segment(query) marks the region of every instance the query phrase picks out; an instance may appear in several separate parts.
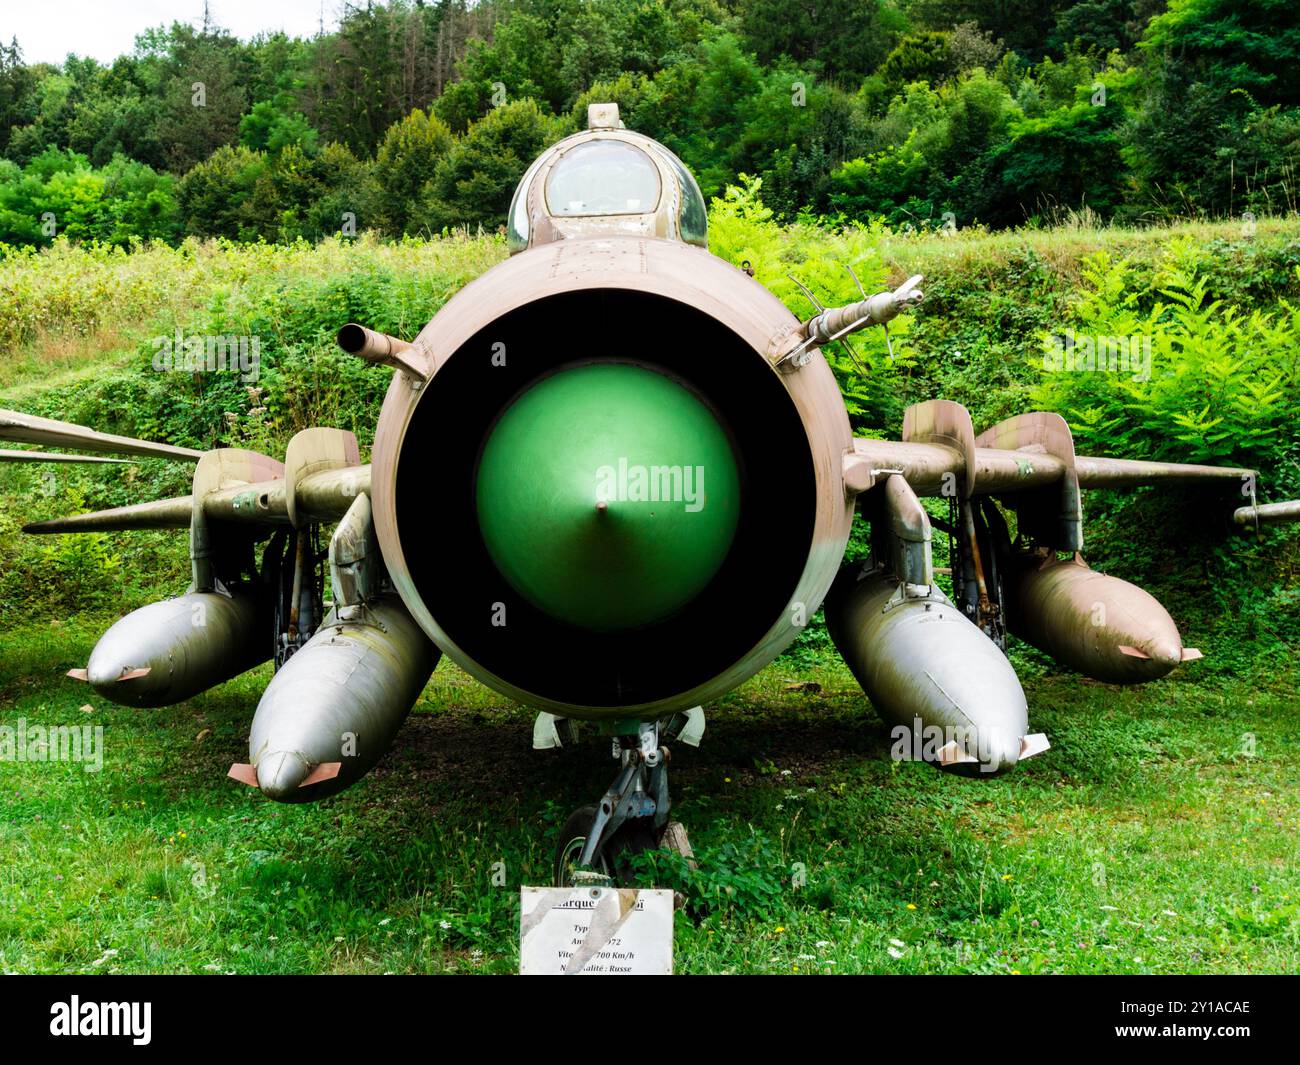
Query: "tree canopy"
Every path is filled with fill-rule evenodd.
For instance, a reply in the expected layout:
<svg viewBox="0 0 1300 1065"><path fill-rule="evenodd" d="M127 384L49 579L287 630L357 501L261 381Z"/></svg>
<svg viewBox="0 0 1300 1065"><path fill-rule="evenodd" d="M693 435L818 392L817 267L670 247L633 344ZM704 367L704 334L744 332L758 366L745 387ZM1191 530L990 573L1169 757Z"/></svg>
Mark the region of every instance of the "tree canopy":
<svg viewBox="0 0 1300 1065"><path fill-rule="evenodd" d="M135 238L174 240L188 234L276 240L369 229L388 235L500 224L512 188L541 146L580 127L588 101L616 99L627 125L666 143L694 170L706 195L720 195L743 174L761 178L764 197L778 215L937 226L944 219L1000 226L1083 211L1122 220L1295 211L1300 141L1300 9L1290 0L620 0L394 0L345 4L338 26L309 40L268 33L244 42L215 26L178 23L141 32L132 52L107 65L73 55L60 65L24 63L19 41L0 46L0 243L43 244L59 236L126 243Z"/></svg>

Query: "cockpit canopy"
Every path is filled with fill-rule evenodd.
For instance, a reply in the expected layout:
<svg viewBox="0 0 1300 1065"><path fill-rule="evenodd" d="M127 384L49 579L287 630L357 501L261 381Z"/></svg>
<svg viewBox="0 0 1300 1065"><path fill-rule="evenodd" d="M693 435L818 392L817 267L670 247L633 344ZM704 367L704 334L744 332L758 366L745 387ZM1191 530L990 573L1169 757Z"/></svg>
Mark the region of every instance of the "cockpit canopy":
<svg viewBox="0 0 1300 1065"><path fill-rule="evenodd" d="M545 185L545 201L551 217L574 217L641 214L654 211L659 202L661 186L658 170L643 150L626 142L610 140L592 140L577 145L560 156L550 168Z"/></svg>
<svg viewBox="0 0 1300 1065"><path fill-rule="evenodd" d="M650 138L623 129L616 104L595 104L588 108L588 129L554 144L533 162L517 187L509 213L508 242L511 253L563 239L608 234L654 236L707 247L707 215L703 197L693 176L671 151Z"/></svg>

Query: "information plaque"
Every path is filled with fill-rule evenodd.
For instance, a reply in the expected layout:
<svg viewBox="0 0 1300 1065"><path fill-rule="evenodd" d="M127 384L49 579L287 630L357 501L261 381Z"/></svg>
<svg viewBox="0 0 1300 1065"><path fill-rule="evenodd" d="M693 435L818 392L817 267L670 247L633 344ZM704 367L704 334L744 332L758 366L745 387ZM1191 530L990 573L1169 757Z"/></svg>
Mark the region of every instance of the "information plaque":
<svg viewBox="0 0 1300 1065"><path fill-rule="evenodd" d="M520 973L526 975L559 974L666 975L672 972L673 893L669 890L625 889L606 887L554 888L521 888Z"/></svg>

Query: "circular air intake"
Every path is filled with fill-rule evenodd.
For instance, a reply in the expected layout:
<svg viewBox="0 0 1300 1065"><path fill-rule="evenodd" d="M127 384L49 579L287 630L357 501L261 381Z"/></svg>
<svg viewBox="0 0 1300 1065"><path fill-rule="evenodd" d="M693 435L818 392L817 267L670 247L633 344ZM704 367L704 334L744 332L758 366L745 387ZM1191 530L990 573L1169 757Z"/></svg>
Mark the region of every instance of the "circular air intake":
<svg viewBox="0 0 1300 1065"><path fill-rule="evenodd" d="M398 453L394 491L397 536L414 591L445 637L476 665L540 701L592 707L655 703L698 687L746 656L788 609L809 557L817 508L815 475L807 431L784 384L751 346L703 310L659 295L622 289L597 289L551 295L515 308L483 327L445 361L411 413Z"/></svg>

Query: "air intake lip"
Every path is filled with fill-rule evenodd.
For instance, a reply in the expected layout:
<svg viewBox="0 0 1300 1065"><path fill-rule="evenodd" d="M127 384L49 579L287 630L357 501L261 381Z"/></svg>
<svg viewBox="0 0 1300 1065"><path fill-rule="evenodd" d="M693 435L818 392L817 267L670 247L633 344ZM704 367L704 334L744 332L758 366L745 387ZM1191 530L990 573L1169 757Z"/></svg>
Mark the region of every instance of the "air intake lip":
<svg viewBox="0 0 1300 1065"><path fill-rule="evenodd" d="M807 433L778 375L744 341L703 311L663 296L621 288L550 295L509 312L485 327L445 361L411 416L400 446L395 485L397 528L413 587L447 637L477 664L542 701L594 707L639 705L667 699L703 684L747 655L788 608L808 556L816 511L816 485ZM628 631L591 633L548 616L520 596L494 565L478 526L474 475L491 428L513 398L545 376L575 362L610 360L644 365L683 382L710 407L731 436L741 488L741 510L732 547L713 579L687 606L661 621ZM623 324L614 331L574 329L581 320ZM490 353L505 350L505 366Z"/></svg>

